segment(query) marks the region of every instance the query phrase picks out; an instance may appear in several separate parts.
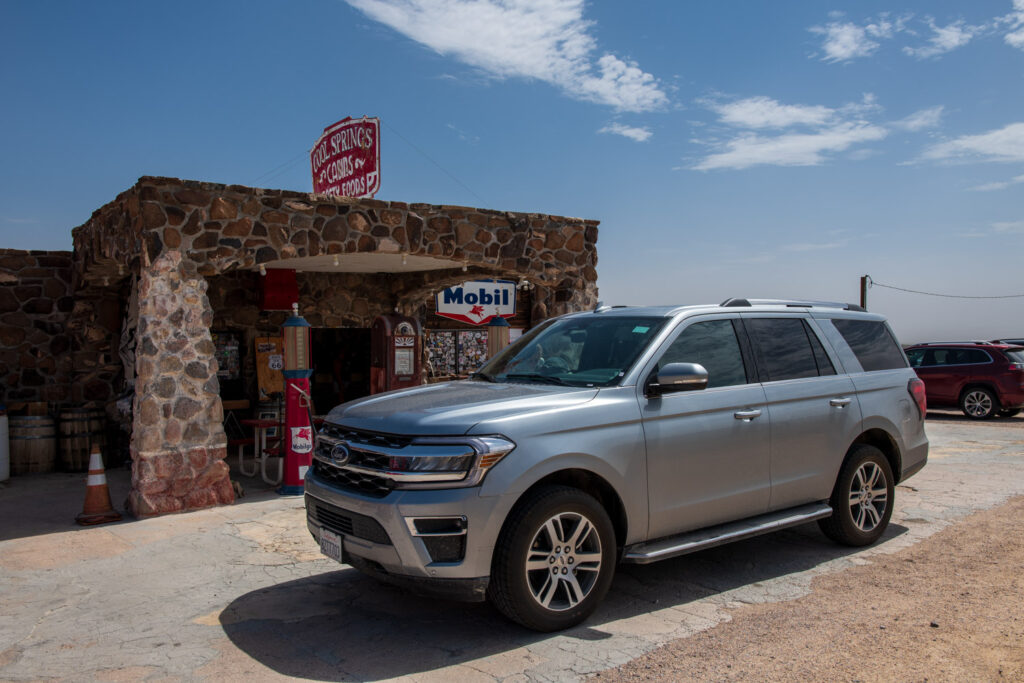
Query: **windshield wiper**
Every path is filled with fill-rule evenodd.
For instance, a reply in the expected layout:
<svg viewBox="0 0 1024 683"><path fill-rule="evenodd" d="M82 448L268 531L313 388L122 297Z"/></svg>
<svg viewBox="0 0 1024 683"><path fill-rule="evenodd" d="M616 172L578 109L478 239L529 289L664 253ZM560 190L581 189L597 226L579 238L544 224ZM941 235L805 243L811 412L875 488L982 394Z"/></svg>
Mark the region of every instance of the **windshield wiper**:
<svg viewBox="0 0 1024 683"><path fill-rule="evenodd" d="M535 381L543 383L552 384L563 386L576 386L557 377L549 375L545 375L537 373L509 373L503 377L508 380L522 380Z"/></svg>
<svg viewBox="0 0 1024 683"><path fill-rule="evenodd" d="M497 380L493 376L483 372L474 372L470 374L470 379L481 379L485 381L493 383L497 383Z"/></svg>

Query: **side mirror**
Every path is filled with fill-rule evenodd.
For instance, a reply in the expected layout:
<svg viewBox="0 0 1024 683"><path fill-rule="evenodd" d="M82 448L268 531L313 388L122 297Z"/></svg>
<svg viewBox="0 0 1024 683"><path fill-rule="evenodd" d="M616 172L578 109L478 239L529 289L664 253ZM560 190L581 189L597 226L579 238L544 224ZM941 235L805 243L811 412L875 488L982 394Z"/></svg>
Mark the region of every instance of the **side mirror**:
<svg viewBox="0 0 1024 683"><path fill-rule="evenodd" d="M708 372L702 365L694 363L669 363L660 369L648 384L647 391L648 395L655 396L686 391L702 390L706 388L708 383Z"/></svg>

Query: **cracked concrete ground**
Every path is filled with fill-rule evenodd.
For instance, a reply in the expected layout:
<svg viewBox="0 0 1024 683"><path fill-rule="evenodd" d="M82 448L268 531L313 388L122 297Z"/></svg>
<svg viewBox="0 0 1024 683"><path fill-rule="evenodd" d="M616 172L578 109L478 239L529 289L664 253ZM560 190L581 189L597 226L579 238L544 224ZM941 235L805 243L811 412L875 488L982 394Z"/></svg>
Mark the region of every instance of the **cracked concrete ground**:
<svg viewBox="0 0 1024 683"><path fill-rule="evenodd" d="M828 543L813 524L645 567L621 566L607 600L588 623L560 634L535 634L508 623L486 604L464 604L422 599L376 582L320 556L306 529L301 498L279 497L268 491L255 491L235 505L178 516L83 528L72 525L84 496L84 475L17 476L0 490L0 680L282 680L286 679L440 681L572 681L627 663L672 641L717 629L743 606L790 601L810 594L814 577L849 570L911 546L976 511L991 508L1024 491L1024 417L982 423L930 414L931 460L926 469L898 488L893 521L882 543L857 552ZM114 501L122 501L127 492L127 472L108 472Z"/></svg>

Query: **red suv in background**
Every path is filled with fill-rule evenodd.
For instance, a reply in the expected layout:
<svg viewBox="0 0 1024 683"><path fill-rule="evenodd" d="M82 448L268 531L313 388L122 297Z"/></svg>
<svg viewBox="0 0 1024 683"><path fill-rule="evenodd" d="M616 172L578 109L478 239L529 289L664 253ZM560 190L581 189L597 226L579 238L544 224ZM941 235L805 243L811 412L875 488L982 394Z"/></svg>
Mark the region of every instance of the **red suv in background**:
<svg viewBox="0 0 1024 683"><path fill-rule="evenodd" d="M1010 417L1018 414L1024 406L1024 347L1000 343L982 342L921 343L905 349L911 365L925 384L928 406L959 407L968 418L985 419L1000 415Z"/></svg>

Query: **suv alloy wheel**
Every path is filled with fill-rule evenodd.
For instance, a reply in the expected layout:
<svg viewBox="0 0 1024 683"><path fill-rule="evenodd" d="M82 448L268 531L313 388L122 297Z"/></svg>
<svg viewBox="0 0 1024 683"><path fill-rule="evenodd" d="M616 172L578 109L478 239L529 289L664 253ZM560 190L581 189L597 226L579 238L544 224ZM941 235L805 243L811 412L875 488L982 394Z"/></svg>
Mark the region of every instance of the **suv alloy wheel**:
<svg viewBox="0 0 1024 683"><path fill-rule="evenodd" d="M963 413L971 419L988 419L994 417L999 411L998 401L991 391L982 387L971 387L966 389L961 397L960 406Z"/></svg>
<svg viewBox="0 0 1024 683"><path fill-rule="evenodd" d="M531 629L547 632L563 629L580 622L595 610L610 586L616 562L616 539L612 524L605 510L593 497L575 488L553 486L540 488L521 502L511 514L497 542L488 593L495 606L510 619Z"/></svg>
<svg viewBox="0 0 1024 683"><path fill-rule="evenodd" d="M826 536L839 543L851 546L869 545L879 538L885 530L891 516L894 491L894 480L888 460L880 450L867 444L861 444L854 447L847 457L834 488L829 504L833 511L831 516L818 521L819 526Z"/></svg>

